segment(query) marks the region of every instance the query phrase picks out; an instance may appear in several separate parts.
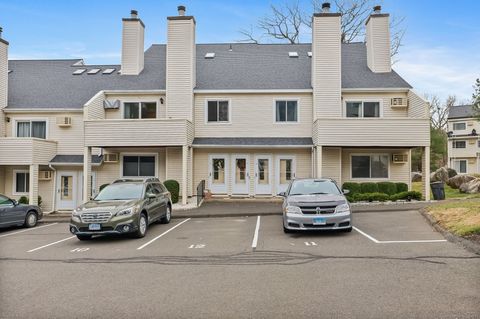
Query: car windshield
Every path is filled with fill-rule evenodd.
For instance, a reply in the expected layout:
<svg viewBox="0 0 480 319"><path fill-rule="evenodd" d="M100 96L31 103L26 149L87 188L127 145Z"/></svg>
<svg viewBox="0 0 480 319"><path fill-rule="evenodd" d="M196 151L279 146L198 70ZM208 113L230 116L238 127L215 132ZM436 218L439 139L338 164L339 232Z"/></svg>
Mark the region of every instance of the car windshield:
<svg viewBox="0 0 480 319"><path fill-rule="evenodd" d="M293 182L289 195L301 195L322 194L341 194L337 186L332 181L326 180L298 180Z"/></svg>
<svg viewBox="0 0 480 319"><path fill-rule="evenodd" d="M138 199L142 198L143 194L143 183L116 183L106 186L94 199L95 201L110 200L121 200Z"/></svg>

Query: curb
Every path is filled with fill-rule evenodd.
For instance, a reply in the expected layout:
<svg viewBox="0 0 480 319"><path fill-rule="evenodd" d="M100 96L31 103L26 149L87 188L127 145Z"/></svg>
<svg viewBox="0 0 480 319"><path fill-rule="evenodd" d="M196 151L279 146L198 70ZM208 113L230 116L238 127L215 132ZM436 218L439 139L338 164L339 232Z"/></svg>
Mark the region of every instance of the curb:
<svg viewBox="0 0 480 319"><path fill-rule="evenodd" d="M426 208L420 210L421 215L428 221L433 228L444 236L448 241L453 243L458 244L467 250L475 254L480 255L480 244L469 240L454 234L450 232L444 228L431 216L427 213Z"/></svg>

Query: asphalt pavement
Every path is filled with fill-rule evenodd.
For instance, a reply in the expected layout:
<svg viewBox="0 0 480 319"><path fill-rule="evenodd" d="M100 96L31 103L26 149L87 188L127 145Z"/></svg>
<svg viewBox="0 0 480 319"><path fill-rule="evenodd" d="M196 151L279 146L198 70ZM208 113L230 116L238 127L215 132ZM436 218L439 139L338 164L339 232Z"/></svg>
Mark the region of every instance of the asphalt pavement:
<svg viewBox="0 0 480 319"><path fill-rule="evenodd" d="M417 211L359 213L354 215L354 230L350 233L326 232L283 234L281 216L276 215L215 218L177 218L167 225L152 225L145 238L98 237L88 241L79 241L68 232L68 223L45 223L33 229L12 228L0 231L0 318L333 318L480 318L480 257L449 241L433 229Z"/></svg>

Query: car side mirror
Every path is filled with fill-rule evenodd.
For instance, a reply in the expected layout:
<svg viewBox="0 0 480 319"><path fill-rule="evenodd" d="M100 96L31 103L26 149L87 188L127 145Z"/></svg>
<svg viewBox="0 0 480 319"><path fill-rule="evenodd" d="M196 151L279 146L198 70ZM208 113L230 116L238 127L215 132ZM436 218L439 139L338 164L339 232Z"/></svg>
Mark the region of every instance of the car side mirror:
<svg viewBox="0 0 480 319"><path fill-rule="evenodd" d="M280 192L278 195L282 197L286 197L286 192Z"/></svg>
<svg viewBox="0 0 480 319"><path fill-rule="evenodd" d="M152 199L156 198L155 194L150 193L146 193L148 194L146 195L148 199Z"/></svg>
<svg viewBox="0 0 480 319"><path fill-rule="evenodd" d="M20 205L19 204L16 200L12 199L12 202L14 206Z"/></svg>
<svg viewBox="0 0 480 319"><path fill-rule="evenodd" d="M346 189L343 189L343 194L346 195L350 193L350 190Z"/></svg>

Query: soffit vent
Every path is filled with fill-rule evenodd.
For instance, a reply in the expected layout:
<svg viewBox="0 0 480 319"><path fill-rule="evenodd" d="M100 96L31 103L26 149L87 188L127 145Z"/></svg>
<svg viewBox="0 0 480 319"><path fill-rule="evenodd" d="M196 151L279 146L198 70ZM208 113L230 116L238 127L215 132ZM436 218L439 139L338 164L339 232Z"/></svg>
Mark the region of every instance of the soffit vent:
<svg viewBox="0 0 480 319"><path fill-rule="evenodd" d="M94 74L96 74L102 69L97 68L95 68L90 70L86 73L92 75Z"/></svg>
<svg viewBox="0 0 480 319"><path fill-rule="evenodd" d="M205 54L205 59L213 59L215 57L215 53L211 52Z"/></svg>
<svg viewBox="0 0 480 319"><path fill-rule="evenodd" d="M290 58L298 58L298 52L289 52L288 54Z"/></svg>

